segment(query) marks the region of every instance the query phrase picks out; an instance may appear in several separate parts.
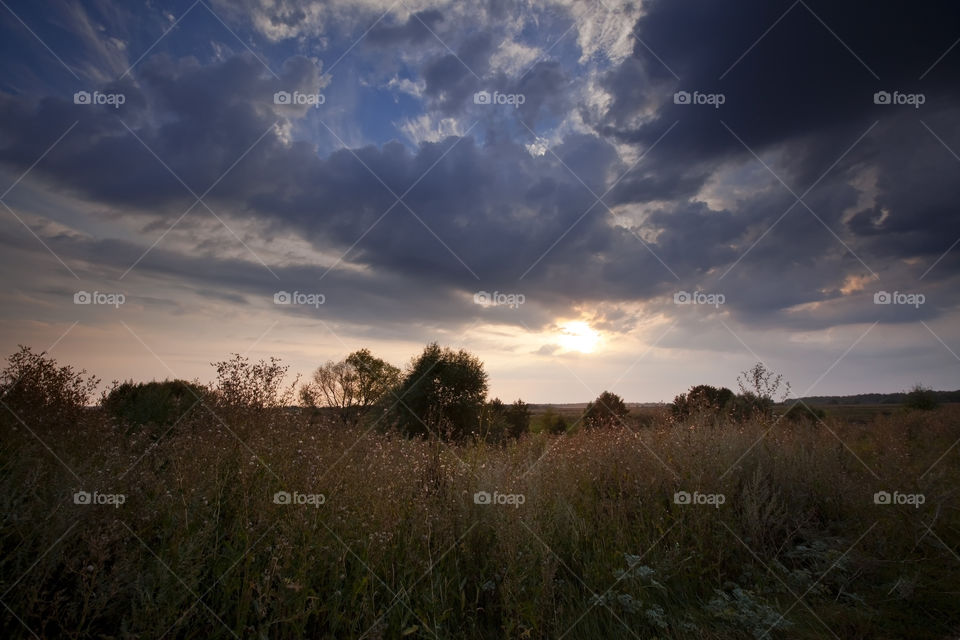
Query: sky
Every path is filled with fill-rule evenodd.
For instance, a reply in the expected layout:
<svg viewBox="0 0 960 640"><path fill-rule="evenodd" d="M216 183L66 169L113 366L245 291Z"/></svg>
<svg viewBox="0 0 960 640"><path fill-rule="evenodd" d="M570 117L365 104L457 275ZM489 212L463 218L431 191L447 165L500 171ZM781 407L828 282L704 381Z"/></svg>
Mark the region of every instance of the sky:
<svg viewBox="0 0 960 640"><path fill-rule="evenodd" d="M584 402L609 389L632 402L667 401L697 383L736 387L737 374L759 360L790 382L794 396L900 391L919 383L938 389L960 389L960 23L950 2L835 3L822 0L602 1L236 0L35 2L3 0L0 6L0 352L10 355L21 343L109 380L212 379L211 363L238 352L254 359L277 356L301 374L362 347L401 367L430 342L470 350L486 362L492 396L536 402Z"/></svg>

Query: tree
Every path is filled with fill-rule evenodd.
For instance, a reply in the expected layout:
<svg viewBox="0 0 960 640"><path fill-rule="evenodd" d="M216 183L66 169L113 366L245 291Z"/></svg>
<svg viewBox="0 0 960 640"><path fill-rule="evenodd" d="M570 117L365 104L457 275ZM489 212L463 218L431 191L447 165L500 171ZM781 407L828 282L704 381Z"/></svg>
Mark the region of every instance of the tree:
<svg viewBox="0 0 960 640"><path fill-rule="evenodd" d="M40 425L65 425L75 422L89 403L100 381L96 376L85 377L86 370L76 371L71 366L58 366L57 361L43 352L36 354L28 347L20 345L18 351L8 357L8 365L0 374L0 401L10 409L0 408L4 420L8 419L16 423L23 419L31 428Z"/></svg>
<svg viewBox="0 0 960 640"><path fill-rule="evenodd" d="M529 431L531 419L531 412L528 405L519 398L505 410L505 417L508 428L507 434L513 438L518 438L523 434Z"/></svg>
<svg viewBox="0 0 960 640"><path fill-rule="evenodd" d="M401 373L399 369L381 359L374 357L369 350L364 348L349 354L342 362L326 362L314 372L312 382L301 389L301 401L308 406L324 406L336 409L341 420L344 424L359 421L375 405L400 383Z"/></svg>
<svg viewBox="0 0 960 640"><path fill-rule="evenodd" d="M482 363L477 357L464 350L454 351L432 343L412 362L396 394L398 399L394 411L394 423L405 435L435 435L458 439L462 439L479 430L480 414L487 393L488 379Z"/></svg>
<svg viewBox="0 0 960 640"><path fill-rule="evenodd" d="M582 417L582 422L586 428L621 426L629 411L624 402L618 395L604 390L594 401L589 403Z"/></svg>
<svg viewBox="0 0 960 640"><path fill-rule="evenodd" d="M727 415L730 411L735 398L734 394L730 389L723 387L718 388L708 385L697 385L690 388L687 393L676 396L671 407L672 416L677 419L684 419L699 413L708 413L720 416Z"/></svg>

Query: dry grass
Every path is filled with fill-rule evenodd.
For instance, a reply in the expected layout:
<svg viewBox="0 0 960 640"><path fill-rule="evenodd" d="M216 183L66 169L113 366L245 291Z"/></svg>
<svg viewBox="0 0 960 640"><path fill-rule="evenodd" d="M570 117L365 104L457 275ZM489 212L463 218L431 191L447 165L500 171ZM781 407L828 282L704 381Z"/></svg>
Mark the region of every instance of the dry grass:
<svg viewBox="0 0 960 640"><path fill-rule="evenodd" d="M943 455L960 437L960 410L951 408L878 417L869 425L828 424L815 427L674 425L663 419L637 430L584 431L563 436L529 435L506 446L454 445L312 424L308 416L284 411L216 416L201 410L156 441L145 434L129 438L94 411L71 430L30 432L19 421L3 421L0 443L0 602L0 622L9 637L276 638L559 638L769 638L941 638L959 626L960 560L960 446ZM874 505L873 494L881 490L924 494L923 506ZM73 504L78 490L126 495L122 506ZM323 506L274 504L275 491L325 495ZM725 495L722 506L674 504L676 491ZM474 504L476 491L524 495L523 505Z"/></svg>

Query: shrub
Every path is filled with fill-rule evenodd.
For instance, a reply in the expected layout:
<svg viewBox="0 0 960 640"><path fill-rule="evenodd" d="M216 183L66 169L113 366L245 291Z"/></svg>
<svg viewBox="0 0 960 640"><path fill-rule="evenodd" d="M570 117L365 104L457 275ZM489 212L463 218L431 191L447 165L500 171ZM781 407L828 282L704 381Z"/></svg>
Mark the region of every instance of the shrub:
<svg viewBox="0 0 960 640"><path fill-rule="evenodd" d="M408 435L439 435L454 439L461 439L478 432L480 425L480 415L487 392L487 375L480 360L465 350L454 351L431 343L411 364L396 394L398 400L394 408L394 423L400 431Z"/></svg>
<svg viewBox="0 0 960 640"><path fill-rule="evenodd" d="M629 411L624 402L618 395L604 390L593 402L589 403L582 417L582 423L587 428L592 428L616 426L621 426Z"/></svg>
<svg viewBox="0 0 960 640"><path fill-rule="evenodd" d="M776 374L770 370L762 363L758 362L752 368L742 372L737 378L740 394L735 410L738 419L748 419L755 416L765 419L771 417L774 404L777 399L782 401L789 395L790 384L784 380L782 374Z"/></svg>
<svg viewBox="0 0 960 640"><path fill-rule="evenodd" d="M908 409L917 410L931 410L936 409L939 405L939 401L934 391L919 384L913 387L906 395L904 402L904 407Z"/></svg>
<svg viewBox="0 0 960 640"><path fill-rule="evenodd" d="M198 384L182 380L168 380L163 382L135 383L130 381L114 385L101 401L101 405L107 413L123 424L136 427L150 425L165 427L171 426L176 423L192 410L196 409L207 393L206 389Z"/></svg>
<svg viewBox="0 0 960 640"><path fill-rule="evenodd" d="M827 415L822 409L810 406L803 403L797 402L788 409L783 416L783 420L796 423L809 424L813 424L823 420Z"/></svg>
<svg viewBox="0 0 960 640"><path fill-rule="evenodd" d="M36 354L28 347L20 345L18 351L8 357L8 364L0 376L0 401L8 408L2 410L5 420L19 421L9 414L12 413L31 427L42 425L66 425L76 421L89 403L100 380L95 376L85 377L86 370L76 371L70 366L58 366L56 360L43 353Z"/></svg>
<svg viewBox="0 0 960 640"><path fill-rule="evenodd" d="M262 360L252 363L244 356L235 353L233 359L212 363L217 372L217 380L214 392L216 399L222 406L237 409L260 411L267 409L292 405L293 391L300 376L286 389L281 388L289 366L281 364L279 359L271 357L269 362Z"/></svg>

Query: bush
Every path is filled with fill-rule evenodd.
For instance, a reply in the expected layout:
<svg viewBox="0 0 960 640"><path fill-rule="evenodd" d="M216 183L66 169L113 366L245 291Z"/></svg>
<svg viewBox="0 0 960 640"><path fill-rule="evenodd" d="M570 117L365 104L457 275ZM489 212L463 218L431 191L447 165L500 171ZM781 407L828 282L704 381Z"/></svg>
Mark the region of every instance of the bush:
<svg viewBox="0 0 960 640"><path fill-rule="evenodd" d="M913 387L906 395L904 402L904 407L913 410L931 410L936 409L939 405L939 401L934 391L919 384Z"/></svg>
<svg viewBox="0 0 960 640"><path fill-rule="evenodd" d="M687 393L676 396L671 407L671 413L674 418L680 420L686 419L693 415L705 413L721 417L729 415L732 411L735 400L735 395L730 389L723 387L718 388L708 385L697 385L690 388Z"/></svg>
<svg viewBox="0 0 960 640"><path fill-rule="evenodd" d="M628 415L629 411L622 398L616 394L604 390L596 400L588 404L581 420L585 428L592 428L616 426L622 426L624 418Z"/></svg>
<svg viewBox="0 0 960 640"><path fill-rule="evenodd" d="M740 392L735 408L735 414L738 419L749 419L755 416L764 419L771 417L774 404L777 398L782 401L790 394L790 384L784 380L782 374L776 374L767 368L762 362L758 362L752 368L742 372L737 379Z"/></svg>
<svg viewBox="0 0 960 640"><path fill-rule="evenodd" d="M480 417L487 391L487 375L480 360L465 350L454 351L431 343L411 364L396 394L398 400L394 408L393 422L400 431L407 435L437 435L453 439L462 439L480 431Z"/></svg>
<svg viewBox="0 0 960 640"><path fill-rule="evenodd" d="M22 419L31 428L42 425L68 425L77 421L90 401L100 381L96 376L85 377L86 370L76 371L70 366L58 366L56 361L44 353L34 354L30 348L20 345L19 350L8 358L8 364L0 376L0 400L7 408L2 410L3 419L18 422Z"/></svg>
<svg viewBox="0 0 960 640"><path fill-rule="evenodd" d="M814 424L821 421L826 417L826 413L821 409L797 402L788 409L783 416L783 420L796 423L805 424Z"/></svg>
<svg viewBox="0 0 960 640"><path fill-rule="evenodd" d="M217 402L225 407L244 410L261 411L265 409L288 406L292 404L294 388L299 378L295 379L289 388L283 390L282 385L289 367L281 364L279 359L271 357L269 362L262 360L253 364L245 357L235 353L233 359L212 363L217 372L217 380L214 392Z"/></svg>
<svg viewBox="0 0 960 640"><path fill-rule="evenodd" d="M168 380L163 382L135 383L130 381L114 385L101 401L101 405L108 414L123 424L134 427L151 426L169 427L181 420L187 413L199 408L199 404L208 393L206 389L198 384L182 380Z"/></svg>

